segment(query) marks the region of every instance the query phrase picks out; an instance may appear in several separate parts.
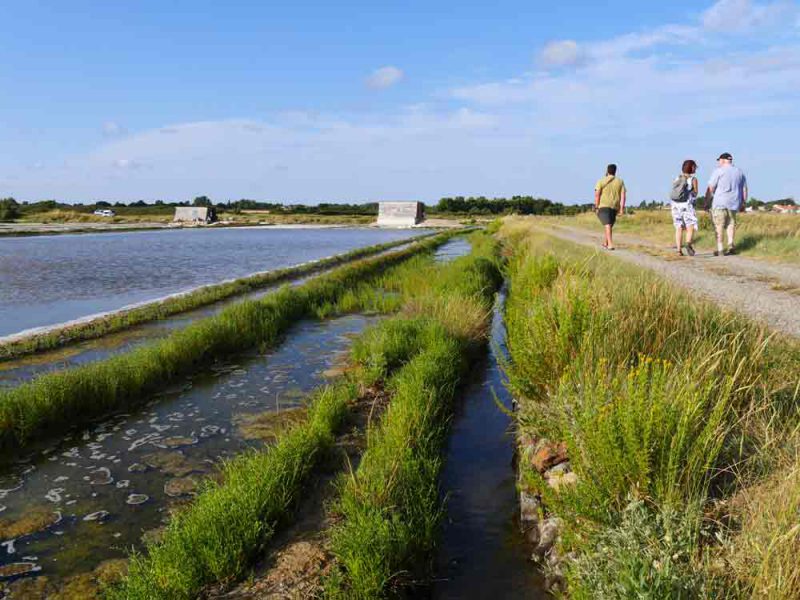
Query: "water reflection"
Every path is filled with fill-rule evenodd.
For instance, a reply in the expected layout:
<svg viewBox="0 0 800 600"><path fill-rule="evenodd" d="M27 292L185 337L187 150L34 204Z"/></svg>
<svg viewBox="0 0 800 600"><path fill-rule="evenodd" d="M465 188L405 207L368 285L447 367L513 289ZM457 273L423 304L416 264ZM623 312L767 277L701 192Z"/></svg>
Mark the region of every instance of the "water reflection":
<svg viewBox="0 0 800 600"><path fill-rule="evenodd" d="M176 231L153 231L11 238L0 238L0 336L30 328L59 323L206 284L342 253L360 247L418 236L426 230L383 230L370 228L323 229L191 229Z"/></svg>
<svg viewBox="0 0 800 600"><path fill-rule="evenodd" d="M482 599L486 598L523 599L547 598L542 579L529 561L530 551L515 522L518 510L515 488L515 474L512 463L514 449L510 418L495 405L495 397L506 409L511 410L511 397L505 387L497 352L505 353L505 333L502 316L502 304L505 292L501 292L494 310L492 325L492 347L483 368L475 370L476 377L463 392L451 431L442 478L442 487L448 494L447 512L437 563L437 574L430 596L440 599Z"/></svg>

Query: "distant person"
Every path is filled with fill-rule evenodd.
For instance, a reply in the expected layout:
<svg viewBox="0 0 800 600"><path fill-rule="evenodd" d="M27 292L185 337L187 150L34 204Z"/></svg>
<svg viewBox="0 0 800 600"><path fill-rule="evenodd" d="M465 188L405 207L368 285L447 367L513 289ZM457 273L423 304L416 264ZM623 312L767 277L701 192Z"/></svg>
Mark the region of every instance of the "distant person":
<svg viewBox="0 0 800 600"><path fill-rule="evenodd" d="M692 244L693 236L698 224L695 207L698 194L698 182L695 175L697 167L695 160L684 160L681 173L673 182L670 196L672 217L675 228L675 242L678 255L683 255L683 231L686 231L686 251L691 256L696 255Z"/></svg>
<svg viewBox="0 0 800 600"><path fill-rule="evenodd" d="M626 198L626 190L623 180L616 176L617 164L608 164L606 172L606 176L600 179L595 186L595 197L594 206L599 220L604 227L604 237L603 246L609 250L614 250L613 237L613 229L618 213L624 213Z"/></svg>
<svg viewBox="0 0 800 600"><path fill-rule="evenodd" d="M706 198L713 197L711 208L712 220L715 228L717 245L714 256L735 254L735 235L736 213L744 211L746 200L748 196L748 189L745 176L739 168L733 165L733 156L727 152L720 155L717 160L718 166L711 175L706 194ZM723 229L727 234L728 249L723 250Z"/></svg>

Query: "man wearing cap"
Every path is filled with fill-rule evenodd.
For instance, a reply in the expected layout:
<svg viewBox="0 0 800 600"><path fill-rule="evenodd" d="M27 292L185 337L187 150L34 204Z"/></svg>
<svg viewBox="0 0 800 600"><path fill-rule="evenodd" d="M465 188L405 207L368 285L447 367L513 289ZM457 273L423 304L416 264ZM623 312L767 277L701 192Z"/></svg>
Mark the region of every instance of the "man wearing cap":
<svg viewBox="0 0 800 600"><path fill-rule="evenodd" d="M712 220L715 227L717 245L713 255L718 256L722 253L727 256L735 253L734 241L736 218L736 213L744 211L746 200L748 196L748 189L745 176L739 168L733 165L733 156L727 152L720 155L717 160L718 166L711 175L706 193L706 198L713 197L711 209ZM727 231L728 248L723 251L723 230Z"/></svg>

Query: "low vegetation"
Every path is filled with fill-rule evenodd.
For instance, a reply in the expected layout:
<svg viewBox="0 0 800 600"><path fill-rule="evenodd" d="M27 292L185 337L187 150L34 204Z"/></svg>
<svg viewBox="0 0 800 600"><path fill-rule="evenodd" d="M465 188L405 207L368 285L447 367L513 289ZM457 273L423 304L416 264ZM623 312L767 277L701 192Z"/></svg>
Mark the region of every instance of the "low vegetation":
<svg viewBox="0 0 800 600"><path fill-rule="evenodd" d="M179 376L195 371L211 361L257 346L266 347L273 345L288 328L299 319L313 314L317 306L336 301L348 288L381 274L388 268L418 253L432 250L454 234L442 234L409 247L377 257L360 260L318 277L301 286L284 288L257 301L243 301L226 308L216 315L199 320L159 341L101 361L41 376L28 383L0 393L0 447L18 449L35 438L85 423L103 414L145 401L150 393Z"/></svg>
<svg viewBox="0 0 800 600"><path fill-rule="evenodd" d="M419 351L389 382L392 400L379 426L369 434L367 447L357 471L344 479L341 486L341 498L334 509L342 517L332 534L332 547L340 569L329 581L328 592L332 597L353 598L381 598L412 581L410 574L425 573L437 535L442 511L437 482L442 462L441 453L454 396L475 350L485 342L486 327L492 298L500 280L493 244L486 236L475 237L473 254L439 269L436 277L410 277L405 283L405 304L400 316L383 324L362 339L353 351L377 374L385 375L409 346ZM466 327L461 318L467 315L477 318Z"/></svg>
<svg viewBox="0 0 800 600"><path fill-rule="evenodd" d="M142 554L134 554L129 574L119 587L109 590L111 597L131 599L194 598L208 582L230 581L242 575L255 556L289 514L311 473L329 448L349 406L363 390L380 381L386 382L392 401L379 428L368 433L368 447L358 470L342 483L342 498L336 509L345 520L335 533L336 555L342 567L330 585L331 593L354 597L376 597L386 591L390 578L385 575L425 560L432 546L441 509L436 480L440 461L439 450L453 393L466 367L470 351L482 344L484 337L464 337L462 327L442 322L440 317L423 316L408 305L401 314L370 329L357 340L351 352L353 365L335 385L319 389L312 397L308 420L281 435L275 446L241 456L225 466L221 483L210 483L191 506L172 519L162 540L149 545ZM449 290L455 300L476 304L485 315L500 276L493 256L474 255L443 267L417 262L428 274L441 273L444 281L456 278L464 284ZM412 272L403 264L385 275L372 293L379 296L386 281L401 282ZM417 301L444 291L433 279L415 288ZM354 570L360 552L367 551L372 569ZM477 251L492 252L493 246L476 237ZM354 535L368 543L368 548L358 548ZM354 596L360 589L368 596Z"/></svg>
<svg viewBox="0 0 800 600"><path fill-rule="evenodd" d="M0 361L9 360L44 350L48 350L99 337L145 323L161 319L263 288L294 278L314 273L407 244L410 240L400 240L357 249L341 254L296 266L274 270L224 283L204 286L194 291L151 303L84 323L71 325L0 344ZM428 234L414 238L418 241L437 234Z"/></svg>
<svg viewBox="0 0 800 600"><path fill-rule="evenodd" d="M797 458L781 459L798 425L800 344L772 335L760 326L674 289L656 276L591 251L535 233L527 222L510 220L501 231L513 255L509 268L511 287L506 316L511 361L507 369L511 386L520 402L519 427L525 437L565 443L571 470L578 476L575 484L553 487L529 464L522 464L522 485L562 520L560 553L571 555L564 572L568 595L577 598L795 597L799 572L795 558L800 537L795 510L779 502L772 511L763 509L781 493L794 503L784 481L797 471Z"/></svg>

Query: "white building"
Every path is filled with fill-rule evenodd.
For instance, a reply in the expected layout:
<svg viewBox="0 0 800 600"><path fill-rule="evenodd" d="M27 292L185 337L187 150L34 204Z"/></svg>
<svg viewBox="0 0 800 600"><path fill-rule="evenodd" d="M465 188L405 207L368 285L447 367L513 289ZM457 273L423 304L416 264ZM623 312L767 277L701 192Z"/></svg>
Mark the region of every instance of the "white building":
<svg viewBox="0 0 800 600"><path fill-rule="evenodd" d="M416 225L422 222L425 218L424 209L424 203L415 201L398 201L396 202L380 202L377 224L383 227L408 227Z"/></svg>
<svg viewBox="0 0 800 600"><path fill-rule="evenodd" d="M213 208L203 207L176 207L173 222L194 223L210 223L216 220L216 216Z"/></svg>

